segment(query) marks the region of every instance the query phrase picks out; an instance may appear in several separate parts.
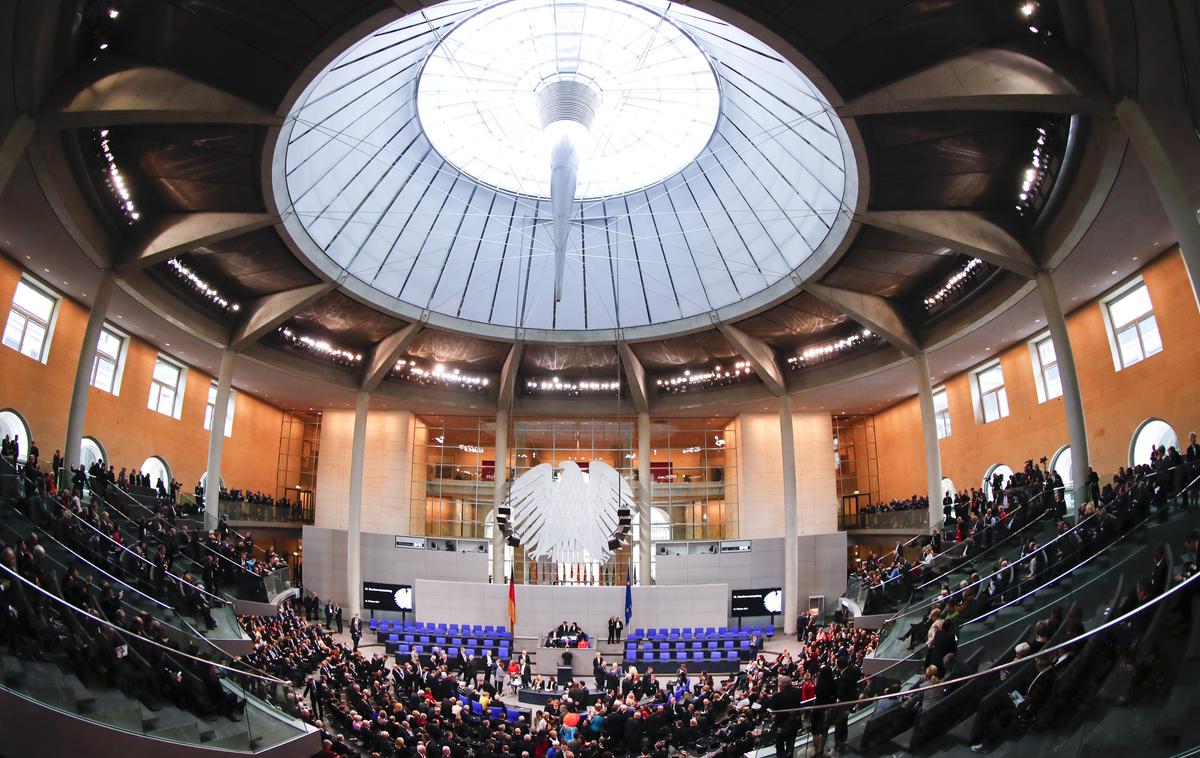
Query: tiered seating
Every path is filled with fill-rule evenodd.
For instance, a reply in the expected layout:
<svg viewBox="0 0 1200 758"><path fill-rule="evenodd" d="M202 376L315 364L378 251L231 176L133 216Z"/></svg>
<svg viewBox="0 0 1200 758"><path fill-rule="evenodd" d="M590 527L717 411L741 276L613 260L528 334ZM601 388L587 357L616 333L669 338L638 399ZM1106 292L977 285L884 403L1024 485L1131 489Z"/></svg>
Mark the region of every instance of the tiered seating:
<svg viewBox="0 0 1200 758"><path fill-rule="evenodd" d="M759 641L774 636L774 625L758 625L742 629L726 627L665 628L651 629L635 628L625 642L624 659L628 664L738 662L751 659L757 651L752 639L756 637Z"/></svg>
<svg viewBox="0 0 1200 758"><path fill-rule="evenodd" d="M403 622L372 618L369 622L369 629L375 633L378 641L386 646L387 653L407 657L414 651L419 655L428 655L436 646L452 657L456 656L461 648L468 656L482 656L489 651L501 659L509 659L512 649L512 636L510 631L502 625L475 625L407 621Z"/></svg>
<svg viewBox="0 0 1200 758"><path fill-rule="evenodd" d="M531 712L529 708L516 708L501 706L488 706L486 717L494 722L505 721L511 724L517 724L523 715L528 723L531 717ZM471 711L476 717L483 718L485 714L482 704L478 700L474 700L459 691L456 697L463 706Z"/></svg>

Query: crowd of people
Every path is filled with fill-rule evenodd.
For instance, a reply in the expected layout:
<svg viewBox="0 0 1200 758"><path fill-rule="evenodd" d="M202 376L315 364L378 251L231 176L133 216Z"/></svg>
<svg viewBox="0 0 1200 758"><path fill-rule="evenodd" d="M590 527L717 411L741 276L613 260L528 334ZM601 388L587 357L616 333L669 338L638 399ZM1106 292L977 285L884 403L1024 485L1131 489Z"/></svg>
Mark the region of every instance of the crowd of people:
<svg viewBox="0 0 1200 758"><path fill-rule="evenodd" d="M793 740L804 723L816 731L833 724L836 741L845 741L844 708L830 715L829 720L772 713L792 703L851 700L857 697L862 660L879 641L876 633L846 625L806 625L794 653L785 651L773 659L761 654L738 673L719 681L706 672L690 673L685 665L663 677L650 668L640 671L596 656L594 688L574 680L543 708L520 708L520 717L510 720L508 709L517 709L515 685L538 686L526 660L494 661L495 668L465 665L438 649L428 656L409 655L397 662L379 654L369 655L335 639L329 631L288 606L275 617L241 619L256 648L247 661L297 684L298 712L323 732L322 756L353 755L423 757L578 756L665 756L681 749L731 758L780 738ZM493 718L491 709L500 707L505 716ZM547 690L555 687L550 680L540 679Z"/></svg>
<svg viewBox="0 0 1200 758"><path fill-rule="evenodd" d="M85 681L91 678L120 689L155 712L168 702L206 718L224 715L237 721L245 703L222 686L220 670L213 664L197 657L196 643L183 641L186 648L157 619L124 603L124 590L120 585L84 574L90 568L81 562L57 569L50 561L36 531L10 545L0 543L0 562L7 571L0 573L0 641L20 657L36 660L63 654ZM178 595L177 601L182 607L200 601L185 583L164 580L164 596Z"/></svg>
<svg viewBox="0 0 1200 758"><path fill-rule="evenodd" d="M861 508L859 512L866 514L919 510L926 510L929 506L928 497L914 495L904 499L895 499L885 502L871 504Z"/></svg>

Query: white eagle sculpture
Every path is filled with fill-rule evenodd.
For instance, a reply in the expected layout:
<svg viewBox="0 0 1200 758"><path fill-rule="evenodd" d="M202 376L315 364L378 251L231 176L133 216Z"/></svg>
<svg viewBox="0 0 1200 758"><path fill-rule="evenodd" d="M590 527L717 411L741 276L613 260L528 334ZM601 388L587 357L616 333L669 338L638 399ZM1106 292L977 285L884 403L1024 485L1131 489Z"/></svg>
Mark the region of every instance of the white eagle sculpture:
<svg viewBox="0 0 1200 758"><path fill-rule="evenodd" d="M608 542L618 527L618 511L625 507L631 514L636 508L633 488L614 468L601 461L590 461L588 473L584 473L575 462L567 461L561 464L561 472L556 478L552 464L541 463L513 480L509 497L514 532L518 535L530 558L543 558L562 563L594 561L604 563L612 553Z"/></svg>

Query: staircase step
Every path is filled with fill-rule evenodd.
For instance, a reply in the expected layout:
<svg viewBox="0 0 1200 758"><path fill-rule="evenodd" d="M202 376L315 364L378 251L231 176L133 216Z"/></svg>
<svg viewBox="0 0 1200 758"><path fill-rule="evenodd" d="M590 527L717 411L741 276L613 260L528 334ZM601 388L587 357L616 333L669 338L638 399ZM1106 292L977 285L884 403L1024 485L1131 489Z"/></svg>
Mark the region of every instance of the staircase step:
<svg viewBox="0 0 1200 758"><path fill-rule="evenodd" d="M233 750L239 750L243 751L251 749L251 741L248 732L243 724L243 731L239 734L234 734L205 743L205 747L216 748L223 748Z"/></svg>
<svg viewBox="0 0 1200 758"><path fill-rule="evenodd" d="M163 739L181 742L192 743L198 744L202 742L201 736L197 725L194 723L184 724L158 729L148 732L149 735Z"/></svg>
<svg viewBox="0 0 1200 758"><path fill-rule="evenodd" d="M78 713L79 709L72 694L59 685L29 684L23 690L33 699L57 709L73 713Z"/></svg>

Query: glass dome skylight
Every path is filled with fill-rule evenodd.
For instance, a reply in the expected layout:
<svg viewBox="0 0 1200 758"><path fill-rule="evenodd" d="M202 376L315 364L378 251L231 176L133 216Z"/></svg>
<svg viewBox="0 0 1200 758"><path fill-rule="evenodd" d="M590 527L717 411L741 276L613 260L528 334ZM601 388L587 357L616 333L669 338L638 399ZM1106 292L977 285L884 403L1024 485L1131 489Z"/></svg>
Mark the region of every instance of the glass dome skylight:
<svg viewBox="0 0 1200 758"><path fill-rule="evenodd" d="M283 224L298 249L358 298L442 328L500 338L579 342L645 338L698 329L780 302L836 251L851 223L858 192L854 153L844 127L828 101L791 60L740 28L686 5L650 0L449 0L400 17L360 39L347 40L297 97L272 148L271 192Z"/></svg>
<svg viewBox="0 0 1200 758"><path fill-rule="evenodd" d="M663 180L693 161L711 138L721 106L717 81L706 55L666 14L666 4L657 10L617 0L511 0L484 9L457 25L432 49L417 82L417 109L424 131L437 151L453 165L482 182L521 195L550 197L549 126L564 120L588 124L581 131L577 197L583 199L623 194Z"/></svg>

